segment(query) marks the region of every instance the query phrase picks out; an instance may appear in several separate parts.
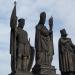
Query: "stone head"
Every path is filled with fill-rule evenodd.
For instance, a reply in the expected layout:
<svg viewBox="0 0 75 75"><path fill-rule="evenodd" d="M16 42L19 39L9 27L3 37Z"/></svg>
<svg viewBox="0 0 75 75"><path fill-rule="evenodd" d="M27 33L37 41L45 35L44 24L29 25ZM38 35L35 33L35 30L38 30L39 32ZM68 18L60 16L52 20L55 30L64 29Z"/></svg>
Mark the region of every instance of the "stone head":
<svg viewBox="0 0 75 75"><path fill-rule="evenodd" d="M23 28L25 23L25 19L22 18L18 20L18 26L22 28Z"/></svg>
<svg viewBox="0 0 75 75"><path fill-rule="evenodd" d="M65 29L63 29L61 30L60 31L62 37L67 37L68 34L67 33Z"/></svg>
<svg viewBox="0 0 75 75"><path fill-rule="evenodd" d="M40 15L40 22L38 23L42 24L45 24L46 17L46 13L44 12L43 11Z"/></svg>

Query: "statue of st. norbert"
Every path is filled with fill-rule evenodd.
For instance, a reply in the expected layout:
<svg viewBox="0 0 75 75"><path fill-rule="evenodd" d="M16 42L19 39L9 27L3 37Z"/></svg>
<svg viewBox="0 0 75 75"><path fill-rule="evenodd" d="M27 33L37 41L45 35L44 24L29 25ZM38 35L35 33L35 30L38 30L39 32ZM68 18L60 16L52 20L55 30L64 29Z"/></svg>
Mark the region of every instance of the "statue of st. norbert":
<svg viewBox="0 0 75 75"><path fill-rule="evenodd" d="M36 55L36 64L38 64L42 66L43 65L51 66L51 64L54 52L53 47L53 33L52 29L53 25L53 20L52 16L49 20L49 24L50 28L49 31L44 24L45 24L46 17L46 13L44 12L43 11L40 15L40 20L37 26L36 27L36 32L35 41Z"/></svg>
<svg viewBox="0 0 75 75"><path fill-rule="evenodd" d="M31 66L32 62L31 64L32 61L30 61L31 48L30 44L28 40L28 35L26 31L24 30L23 30L25 22L26 21L22 18L18 20L18 27L17 24L16 9L16 3L15 5L11 16L10 23L11 30L10 43L10 47L11 61L11 67L12 73L14 73L18 71L19 73L19 71L28 72L30 71Z"/></svg>
<svg viewBox="0 0 75 75"><path fill-rule="evenodd" d="M61 73L61 75L75 75L75 46L72 42L70 38L67 37L67 34L65 29L62 29L61 31L60 29L61 37L59 40L59 46L58 44L59 50L59 66Z"/></svg>

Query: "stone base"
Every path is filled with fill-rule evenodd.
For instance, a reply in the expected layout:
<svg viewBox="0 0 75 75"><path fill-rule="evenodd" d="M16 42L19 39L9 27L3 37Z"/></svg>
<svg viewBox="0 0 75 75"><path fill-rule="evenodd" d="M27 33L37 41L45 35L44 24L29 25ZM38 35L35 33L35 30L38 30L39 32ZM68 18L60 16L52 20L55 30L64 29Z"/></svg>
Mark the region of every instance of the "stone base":
<svg viewBox="0 0 75 75"><path fill-rule="evenodd" d="M40 75L56 75L56 70L54 66L53 66L50 68L49 66L45 66L45 65L41 67L41 70Z"/></svg>
<svg viewBox="0 0 75 75"><path fill-rule="evenodd" d="M16 72L18 73L10 74L8 75L32 75L32 73L30 72L24 73L26 72Z"/></svg>

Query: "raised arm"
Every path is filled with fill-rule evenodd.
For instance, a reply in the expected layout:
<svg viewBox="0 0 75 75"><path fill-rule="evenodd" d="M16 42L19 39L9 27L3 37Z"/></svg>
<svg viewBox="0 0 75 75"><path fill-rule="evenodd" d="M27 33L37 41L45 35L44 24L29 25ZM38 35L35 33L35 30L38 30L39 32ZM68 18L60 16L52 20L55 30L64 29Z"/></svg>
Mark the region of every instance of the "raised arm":
<svg viewBox="0 0 75 75"><path fill-rule="evenodd" d="M52 54L54 54L54 50L53 39L53 17L51 15L51 18L49 20L49 32L50 40L51 44Z"/></svg>
<svg viewBox="0 0 75 75"><path fill-rule="evenodd" d="M49 25L50 29L48 30L53 31L53 17L51 15L51 18L49 20Z"/></svg>

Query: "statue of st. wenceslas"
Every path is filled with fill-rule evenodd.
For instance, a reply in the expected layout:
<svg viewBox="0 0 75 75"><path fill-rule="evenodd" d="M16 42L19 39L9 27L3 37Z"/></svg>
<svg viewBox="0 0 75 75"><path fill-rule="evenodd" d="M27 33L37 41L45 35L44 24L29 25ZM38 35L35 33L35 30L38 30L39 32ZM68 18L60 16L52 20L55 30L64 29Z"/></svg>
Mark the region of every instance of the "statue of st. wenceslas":
<svg viewBox="0 0 75 75"><path fill-rule="evenodd" d="M11 30L10 43L10 47L11 61L11 67L12 73L15 73L17 71L22 71L26 72L30 71L30 66L32 66L30 63L33 61L30 61L31 47L30 44L28 40L28 35L26 31L24 30L23 29L25 22L26 21L22 18L18 20L18 27L17 24L16 9L16 3L15 5L11 16L10 23Z"/></svg>
<svg viewBox="0 0 75 75"><path fill-rule="evenodd" d="M40 20L37 26L36 27L35 43L36 55L36 64L38 64L42 66L43 65L51 66L51 64L54 52L53 45L53 29L52 31L53 25L53 20L52 16L49 20L49 24L50 28L49 31L44 24L45 24L46 17L46 13L44 12L43 11L40 15Z"/></svg>
<svg viewBox="0 0 75 75"><path fill-rule="evenodd" d="M61 75L71 75L72 74L73 75L73 73L75 73L75 45L72 42L70 38L67 38L67 34L65 29L60 30L60 33L61 33L61 38L59 39L59 44L58 47L59 47L59 67L61 72ZM75 74L74 74L75 75Z"/></svg>

